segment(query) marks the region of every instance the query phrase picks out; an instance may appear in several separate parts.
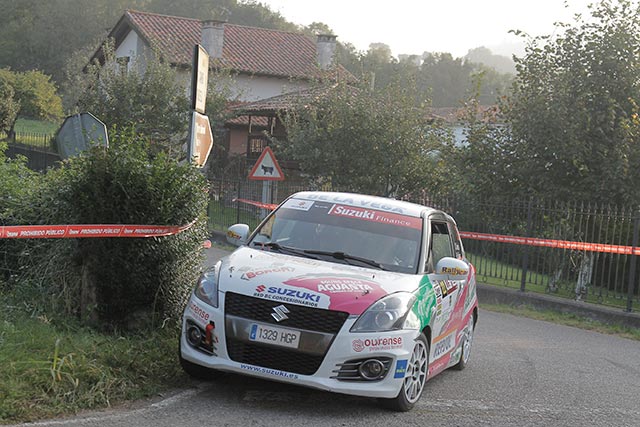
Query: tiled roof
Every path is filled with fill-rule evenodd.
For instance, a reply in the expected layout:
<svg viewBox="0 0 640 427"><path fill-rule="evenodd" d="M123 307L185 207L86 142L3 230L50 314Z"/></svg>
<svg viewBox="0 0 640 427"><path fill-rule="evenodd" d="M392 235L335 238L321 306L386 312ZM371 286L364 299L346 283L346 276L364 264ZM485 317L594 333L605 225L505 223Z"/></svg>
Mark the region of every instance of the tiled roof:
<svg viewBox="0 0 640 427"><path fill-rule="evenodd" d="M268 116L277 114L277 112L284 111L302 103L312 103L329 95L330 92L335 89L337 85L333 84L334 85L317 86L310 88L287 93L249 103L240 103L230 109L237 114L247 114L256 115L263 114ZM351 91L355 92L359 90L352 86Z"/></svg>
<svg viewBox="0 0 640 427"><path fill-rule="evenodd" d="M316 43L304 34L244 26L224 23L223 57L218 65L240 72L252 74L309 79L314 78L329 77L317 66L316 51ZM194 45L201 42L201 20L127 10L112 32L112 36L123 31L117 27L127 24L134 28L142 38L146 41L166 59L172 63L190 65ZM337 72L348 78L354 78L340 65Z"/></svg>

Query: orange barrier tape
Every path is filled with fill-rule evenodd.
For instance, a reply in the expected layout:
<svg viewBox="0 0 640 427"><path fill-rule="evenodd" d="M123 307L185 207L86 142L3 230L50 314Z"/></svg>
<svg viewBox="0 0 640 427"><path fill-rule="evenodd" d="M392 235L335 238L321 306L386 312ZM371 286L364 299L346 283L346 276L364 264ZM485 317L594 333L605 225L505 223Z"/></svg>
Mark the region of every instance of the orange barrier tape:
<svg viewBox="0 0 640 427"><path fill-rule="evenodd" d="M91 238L124 237L138 238L167 236L177 234L190 228L195 222L195 221L183 226L134 225L111 224L113 225L95 224L71 225L37 225L15 226L0 226L0 238L16 239L29 238Z"/></svg>
<svg viewBox="0 0 640 427"><path fill-rule="evenodd" d="M268 204L260 202L245 199L241 199L237 198L239 199L234 199L231 201L238 202L239 202L252 205L261 208L270 210L274 210L276 209L278 205L276 204Z"/></svg>
<svg viewBox="0 0 640 427"><path fill-rule="evenodd" d="M595 243L579 242L560 240L522 237L501 235L473 232L460 232L460 237L468 239L479 240L524 245L565 249L583 251L599 252L629 255L640 255L640 248L636 247Z"/></svg>

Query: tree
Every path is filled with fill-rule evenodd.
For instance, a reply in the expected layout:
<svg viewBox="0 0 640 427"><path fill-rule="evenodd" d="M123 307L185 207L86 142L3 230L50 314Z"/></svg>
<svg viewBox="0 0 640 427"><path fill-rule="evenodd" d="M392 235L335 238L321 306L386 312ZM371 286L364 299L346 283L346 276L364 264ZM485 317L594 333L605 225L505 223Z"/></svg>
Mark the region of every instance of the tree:
<svg viewBox="0 0 640 427"><path fill-rule="evenodd" d="M0 69L0 90L4 90L7 97L12 91L12 97L3 98L0 102L4 104L5 114L4 120L7 131L12 132L18 116L47 121L56 121L62 118L63 114L62 102L57 93L57 88L48 76L39 71L35 70L24 72L14 72L8 69Z"/></svg>
<svg viewBox="0 0 640 427"><path fill-rule="evenodd" d="M466 54L464 59L477 64L482 64L497 71L497 72L505 74L515 74L515 64L511 58L505 56L493 54L490 49L483 46L468 50L467 56Z"/></svg>
<svg viewBox="0 0 640 427"><path fill-rule="evenodd" d="M0 79L0 132L8 133L12 129L16 119L20 104L14 97L14 88L6 82Z"/></svg>
<svg viewBox="0 0 640 427"><path fill-rule="evenodd" d="M277 141L276 147L285 157L299 162L302 173L308 175L313 182L318 184L329 183L335 188L382 195L403 195L412 191L433 185L437 177L433 159L429 154L440 147L441 141L437 134L438 129L426 123L424 110L415 107L414 91L409 86L390 85L383 90L371 93L367 90L340 83L324 90L317 89L312 99L303 99L284 117L288 133L288 141Z"/></svg>
<svg viewBox="0 0 640 427"><path fill-rule="evenodd" d="M530 39L524 57L517 60L517 77L513 85L513 93L499 107L510 130L509 138L501 143L507 144L502 161L508 167L511 176L498 191L525 196L536 195L563 200L576 200L620 204L637 203L640 196L640 167L640 122L638 118L640 97L640 7L628 0L605 0L591 6L591 17L586 19L577 16L572 24L564 24L564 33L554 36L543 36Z"/></svg>
<svg viewBox="0 0 640 427"><path fill-rule="evenodd" d="M180 156L182 152L181 146L184 141L189 122L189 101L186 95L185 85L177 78L177 69L150 54L144 63L134 62L128 71L116 63L112 46L109 42L105 47L107 65L103 67L97 62L89 67L84 84L76 88L81 91L78 104L80 110L91 112L108 126L128 127L133 126L138 134L143 135L151 139L157 147L167 150L173 155Z"/></svg>
<svg viewBox="0 0 640 427"><path fill-rule="evenodd" d="M474 69L473 65L462 60L462 58L454 58L450 53L436 53L426 57L424 60L420 70L420 82L422 90L430 91L432 102L434 107L451 107L460 105L461 102L468 97L469 92L472 87L471 75Z"/></svg>

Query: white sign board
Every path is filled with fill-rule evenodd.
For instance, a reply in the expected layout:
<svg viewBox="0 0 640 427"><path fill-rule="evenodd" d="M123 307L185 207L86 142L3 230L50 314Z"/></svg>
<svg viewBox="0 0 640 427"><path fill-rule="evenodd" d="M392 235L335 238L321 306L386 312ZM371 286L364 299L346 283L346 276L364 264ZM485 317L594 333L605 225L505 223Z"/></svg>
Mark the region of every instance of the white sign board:
<svg viewBox="0 0 640 427"><path fill-rule="evenodd" d="M199 113L194 111L192 114L192 119L190 133L189 158L192 163L198 167L202 167L205 165L209 155L213 146L213 137L208 117Z"/></svg>
<svg viewBox="0 0 640 427"><path fill-rule="evenodd" d="M203 47L199 45L195 45L194 52L192 76L192 109L204 115L205 111L208 83L209 61L209 55Z"/></svg>

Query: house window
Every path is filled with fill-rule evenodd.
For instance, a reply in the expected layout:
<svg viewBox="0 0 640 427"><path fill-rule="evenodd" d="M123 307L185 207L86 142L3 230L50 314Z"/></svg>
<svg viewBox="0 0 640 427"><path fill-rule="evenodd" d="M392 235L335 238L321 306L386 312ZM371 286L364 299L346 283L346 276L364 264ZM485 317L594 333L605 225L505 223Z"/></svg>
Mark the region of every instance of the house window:
<svg viewBox="0 0 640 427"><path fill-rule="evenodd" d="M268 144L267 136L263 135L249 135L248 141L247 154L247 158L253 159L257 159Z"/></svg>

